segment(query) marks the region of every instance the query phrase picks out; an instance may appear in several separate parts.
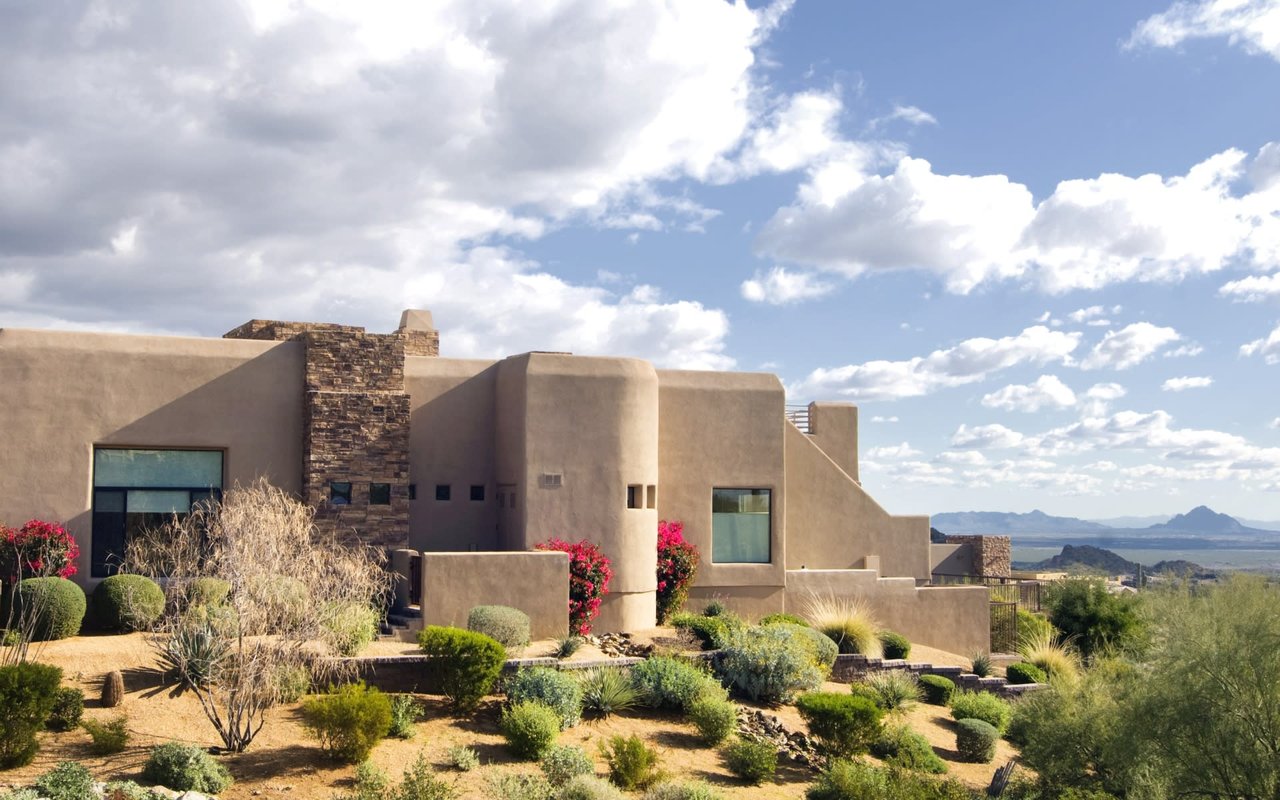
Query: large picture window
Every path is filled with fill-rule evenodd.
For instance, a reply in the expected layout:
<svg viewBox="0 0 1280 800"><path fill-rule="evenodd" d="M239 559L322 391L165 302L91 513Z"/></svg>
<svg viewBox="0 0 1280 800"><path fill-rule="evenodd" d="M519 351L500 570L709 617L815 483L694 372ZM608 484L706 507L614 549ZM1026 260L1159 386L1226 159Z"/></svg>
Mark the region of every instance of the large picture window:
<svg viewBox="0 0 1280 800"><path fill-rule="evenodd" d="M93 527L91 577L105 577L116 572L128 539L147 529L165 524L173 515L186 516L196 502L219 496L222 487L223 452L207 450L162 450L95 448L94 459Z"/></svg>
<svg viewBox="0 0 1280 800"><path fill-rule="evenodd" d="M771 563L770 543L771 521L770 505L771 489L715 488L712 494L712 562L717 563Z"/></svg>

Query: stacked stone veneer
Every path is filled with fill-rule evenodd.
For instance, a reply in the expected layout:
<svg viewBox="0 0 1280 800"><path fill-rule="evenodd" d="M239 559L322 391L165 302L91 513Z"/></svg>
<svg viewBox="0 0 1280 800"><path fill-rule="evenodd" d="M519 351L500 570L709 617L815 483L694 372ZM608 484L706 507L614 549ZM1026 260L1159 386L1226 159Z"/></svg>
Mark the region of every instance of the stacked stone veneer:
<svg viewBox="0 0 1280 800"><path fill-rule="evenodd" d="M368 334L363 328L328 324L253 320L224 335L233 338L300 342L305 347L302 500L315 508L318 528L352 535L365 543L389 549L407 546L409 526L409 446L410 400L404 385L405 355L432 356L438 355L438 332L402 328L393 334ZM330 482L351 483L350 504L333 504L330 495ZM370 505L370 486L374 483L390 484L390 504Z"/></svg>
<svg viewBox="0 0 1280 800"><path fill-rule="evenodd" d="M949 544L966 544L972 556L971 574L988 577L1009 577L1011 573L1011 538L1007 536L961 535L947 535L945 541Z"/></svg>

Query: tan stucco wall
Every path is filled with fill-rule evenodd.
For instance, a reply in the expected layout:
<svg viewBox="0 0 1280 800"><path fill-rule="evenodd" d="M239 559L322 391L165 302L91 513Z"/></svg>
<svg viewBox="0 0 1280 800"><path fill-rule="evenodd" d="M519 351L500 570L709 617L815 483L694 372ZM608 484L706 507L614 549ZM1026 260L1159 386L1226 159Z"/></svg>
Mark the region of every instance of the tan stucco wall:
<svg viewBox="0 0 1280 800"><path fill-rule="evenodd" d="M154 448L224 449L224 487L265 476L286 491L299 492L301 477L303 352L299 344L234 340L0 329L0 403L3 446L0 450L0 521L15 525L34 517L63 522L81 545L80 579L87 579L90 560L92 457L94 444Z"/></svg>
<svg viewBox="0 0 1280 800"><path fill-rule="evenodd" d="M555 552L470 552L466 553L422 553L422 609L424 624L466 627L469 610L478 605L505 605L520 609L530 616L531 636L536 639L565 637L568 630L568 558L566 554Z"/></svg>
<svg viewBox="0 0 1280 800"><path fill-rule="evenodd" d="M787 612L802 614L811 598L831 595L864 597L882 628L898 632L914 642L963 655L989 651L990 639L988 591L981 586L917 587L910 578L878 578L874 570L795 570L787 573L786 608Z"/></svg>
<svg viewBox="0 0 1280 800"><path fill-rule="evenodd" d="M498 414L513 416L499 421L497 441L499 481L516 483L520 517L512 522L524 532L520 546L527 548L553 537L574 541L584 539L598 544L612 562L614 575L597 624L603 630L651 628L655 619L657 509L643 508L647 486L658 486L658 380L651 363L636 359L579 357L546 353L533 353L504 360L498 366ZM627 486L641 486L641 508L627 508ZM560 486L546 486L543 475L562 475Z"/></svg>
<svg viewBox="0 0 1280 800"><path fill-rule="evenodd" d="M714 594L717 589L727 594L730 587L783 587L785 578L788 495L784 464L783 438L785 393L777 377L770 374L705 372L664 370L658 372L660 413L659 448L661 479L658 504L659 518L684 522L684 537L698 548L703 557L696 581L699 596ZM717 564L712 561L712 488L767 488L771 490L771 564Z"/></svg>
<svg viewBox="0 0 1280 800"><path fill-rule="evenodd" d="M968 575L972 572L973 558L972 546L968 543L942 544L932 543L930 547L931 563L931 573L946 575Z"/></svg>
<svg viewBox="0 0 1280 800"><path fill-rule="evenodd" d="M406 357L405 382L411 403L410 442L410 483L416 486L416 499L410 501L409 548L422 551L488 551L502 549L498 534L494 455L497 369L491 361ZM436 501L436 485L450 485L451 500ZM485 486L484 501L470 500L471 485Z"/></svg>
<svg viewBox="0 0 1280 800"><path fill-rule="evenodd" d="M815 444L854 481L859 481L858 460L858 408L850 403L824 402L811 402L809 406L809 439Z"/></svg>
<svg viewBox="0 0 1280 800"><path fill-rule="evenodd" d="M864 567L867 556L878 556L881 575L908 576L925 582L930 578L929 524L926 516L891 516L817 446L789 422L785 426L788 497L787 536L787 569L847 569Z"/></svg>

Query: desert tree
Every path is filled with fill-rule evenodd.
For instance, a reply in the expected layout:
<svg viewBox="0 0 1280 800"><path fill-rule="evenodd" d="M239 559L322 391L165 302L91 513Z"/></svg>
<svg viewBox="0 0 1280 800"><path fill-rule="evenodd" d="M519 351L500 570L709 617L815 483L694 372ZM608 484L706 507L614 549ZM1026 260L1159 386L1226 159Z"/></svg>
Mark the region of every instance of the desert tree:
<svg viewBox="0 0 1280 800"><path fill-rule="evenodd" d="M165 586L166 610L152 631L151 642L196 695L228 752L243 752L265 724L267 710L297 691L298 675L306 684L342 681L355 667L338 653L350 620L369 617L351 612L383 608L390 581L382 551L316 529L313 510L261 478L248 486L229 489L223 497L196 505L188 515L136 537L128 545L122 571L150 577Z"/></svg>

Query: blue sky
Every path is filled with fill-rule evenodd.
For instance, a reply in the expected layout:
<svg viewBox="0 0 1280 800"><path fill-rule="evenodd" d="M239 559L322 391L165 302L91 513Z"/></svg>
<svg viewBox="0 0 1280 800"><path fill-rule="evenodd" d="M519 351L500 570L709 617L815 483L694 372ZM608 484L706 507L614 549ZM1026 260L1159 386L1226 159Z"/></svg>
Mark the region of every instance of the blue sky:
<svg viewBox="0 0 1280 800"><path fill-rule="evenodd" d="M251 317L327 320L389 330L402 307L433 309L446 356L494 357L537 348L645 356L666 367L765 370L780 375L792 401L851 400L861 407L863 482L890 511L1029 510L1094 517L1181 512L1200 502L1243 517L1280 519L1280 292L1280 4L1273 1L946 4L913 2L541 2L339 3L331 0L212 2L195 9L100 0L12 8L0 37L0 277L0 325L216 335Z"/></svg>

